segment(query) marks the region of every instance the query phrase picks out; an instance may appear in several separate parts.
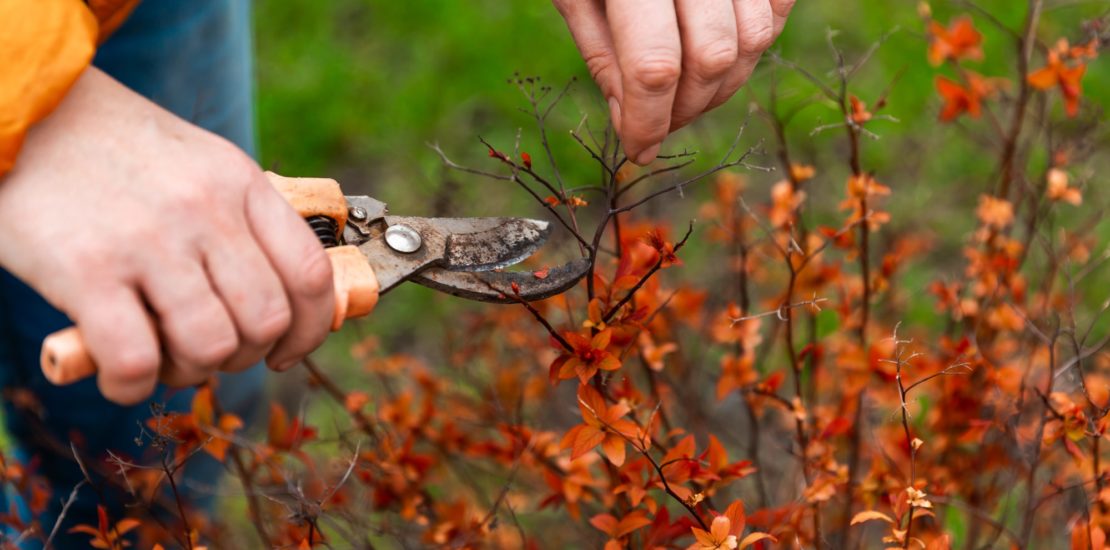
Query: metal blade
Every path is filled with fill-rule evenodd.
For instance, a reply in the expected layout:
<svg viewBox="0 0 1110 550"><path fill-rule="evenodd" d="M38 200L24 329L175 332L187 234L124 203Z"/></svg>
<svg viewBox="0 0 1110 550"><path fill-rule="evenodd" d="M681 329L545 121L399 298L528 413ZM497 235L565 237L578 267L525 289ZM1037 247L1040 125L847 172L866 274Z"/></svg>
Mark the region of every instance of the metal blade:
<svg viewBox="0 0 1110 550"><path fill-rule="evenodd" d="M501 303L513 303L520 300L531 301L547 298L561 293L571 288L588 273L590 264L588 259L583 258L549 270L546 277L540 279L532 272L498 272L494 271L472 272L450 271L435 267L428 268L407 280L453 295L477 301ZM518 292L514 292L512 283L516 283Z"/></svg>
<svg viewBox="0 0 1110 550"><path fill-rule="evenodd" d="M546 240L550 232L550 222L532 219L499 217L495 218L451 218L434 220L434 225L448 235L443 262L438 266L450 271L467 271L471 272L490 271L516 264L532 255Z"/></svg>
<svg viewBox="0 0 1110 550"><path fill-rule="evenodd" d="M429 250L424 251L437 258L422 258L424 264L432 263L452 271L487 271L503 268L518 263L531 255L544 243L550 232L550 225L548 221L510 217L460 218L431 218L388 216L385 203L366 196L346 196L351 214L343 234L347 244L361 245L379 236L385 228L400 224L407 225L418 232Z"/></svg>
<svg viewBox="0 0 1110 550"><path fill-rule="evenodd" d="M394 251L388 246L382 238L376 238L368 241L358 247L373 270L380 286L379 293L385 294L420 271L427 269L442 257L437 254L428 254L426 249L413 254L401 254Z"/></svg>
<svg viewBox="0 0 1110 550"><path fill-rule="evenodd" d="M546 241L551 229L550 223L542 220L505 217L477 218L432 218L387 216L386 204L366 196L347 196L351 214L343 233L345 243L357 246L375 272L382 295L408 280L454 295L478 301L512 303L522 299L530 301L549 297L569 289L589 271L589 260L581 259L551 270L542 279L529 272L509 273L493 271L518 263L530 256ZM391 247L387 238L395 226L406 226L404 233L416 233L419 246L411 252L401 252Z"/></svg>
<svg viewBox="0 0 1110 550"><path fill-rule="evenodd" d="M419 246L415 251L406 253L394 250L382 235L370 238L358 246L378 277L383 294L398 284L425 270L434 268L447 272L484 272L515 264L530 256L542 245L550 230L549 222L517 218L431 218L386 216L382 219L387 228L404 227L419 235ZM388 228L383 235L388 235Z"/></svg>

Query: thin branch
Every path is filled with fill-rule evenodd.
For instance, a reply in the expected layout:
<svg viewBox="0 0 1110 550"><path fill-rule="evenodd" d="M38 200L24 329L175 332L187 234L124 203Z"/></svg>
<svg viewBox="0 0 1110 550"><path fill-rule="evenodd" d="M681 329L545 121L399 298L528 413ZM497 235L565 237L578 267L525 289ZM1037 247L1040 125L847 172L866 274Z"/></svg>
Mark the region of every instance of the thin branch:
<svg viewBox="0 0 1110 550"><path fill-rule="evenodd" d="M657 271L661 269L665 259L661 254L659 259L656 263L626 294L622 299L605 313L602 317L602 321L607 323L612 317L617 312L634 297L636 293ZM692 233L693 227L693 222L691 222L688 227L687 231L682 239L674 245L673 250L676 253L685 245Z"/></svg>
<svg viewBox="0 0 1110 550"><path fill-rule="evenodd" d="M742 165L751 169L770 171L774 169L749 164L745 162L749 156L759 151L757 147L750 148L734 160L728 161L735 151L747 125L747 120L741 126L736 136L720 162L716 165L677 184L656 191L637 201L619 208L611 209L609 213L614 215L632 210L662 195L676 191L681 192L687 186L703 179L713 174L735 166Z"/></svg>
<svg viewBox="0 0 1110 550"><path fill-rule="evenodd" d="M47 539L44 544L44 550L50 550L54 540L69 510L76 500L80 489L88 483L87 479L83 479L74 486L68 497L64 502L61 510Z"/></svg>
<svg viewBox="0 0 1110 550"><path fill-rule="evenodd" d="M809 307L818 312L821 311L820 304L829 300L826 298L815 298L801 302L790 304L784 304L777 309L756 314L743 316L730 319L732 325L751 320L767 317L774 315L781 321L787 321L785 311L803 307Z"/></svg>

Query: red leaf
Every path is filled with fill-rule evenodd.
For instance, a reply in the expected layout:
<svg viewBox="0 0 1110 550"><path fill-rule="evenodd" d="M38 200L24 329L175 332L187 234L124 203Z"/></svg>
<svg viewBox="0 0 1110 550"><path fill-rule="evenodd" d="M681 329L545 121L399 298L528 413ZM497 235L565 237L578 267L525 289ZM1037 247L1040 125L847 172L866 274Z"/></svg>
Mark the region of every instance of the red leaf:
<svg viewBox="0 0 1110 550"><path fill-rule="evenodd" d="M768 392L776 392L781 385L785 376L781 370L768 376L762 384Z"/></svg>
<svg viewBox="0 0 1110 550"><path fill-rule="evenodd" d="M850 430L851 426L850 421L843 417L836 417L825 427L819 437L822 440L845 434Z"/></svg>

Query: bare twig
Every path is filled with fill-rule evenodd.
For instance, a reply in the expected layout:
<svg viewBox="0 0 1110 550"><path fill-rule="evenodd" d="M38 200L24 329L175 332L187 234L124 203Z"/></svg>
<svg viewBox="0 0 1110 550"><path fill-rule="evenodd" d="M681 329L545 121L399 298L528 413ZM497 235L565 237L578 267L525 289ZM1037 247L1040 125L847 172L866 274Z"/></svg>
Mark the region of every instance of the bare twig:
<svg viewBox="0 0 1110 550"><path fill-rule="evenodd" d="M67 499L63 502L63 506L44 544L44 550L48 550L52 547L53 541L65 519L70 508L76 500L80 489L88 483L87 479L83 479L74 486Z"/></svg>

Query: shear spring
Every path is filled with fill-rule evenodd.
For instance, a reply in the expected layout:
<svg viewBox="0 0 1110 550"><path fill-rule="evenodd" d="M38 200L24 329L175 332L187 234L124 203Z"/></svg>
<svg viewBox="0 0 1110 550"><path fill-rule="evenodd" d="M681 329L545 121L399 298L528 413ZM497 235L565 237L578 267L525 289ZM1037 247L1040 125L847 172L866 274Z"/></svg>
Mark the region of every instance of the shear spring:
<svg viewBox="0 0 1110 550"><path fill-rule="evenodd" d="M334 247L339 245L338 235L338 225L336 221L329 217L325 216L312 216L305 219L306 221L324 247L327 248Z"/></svg>

